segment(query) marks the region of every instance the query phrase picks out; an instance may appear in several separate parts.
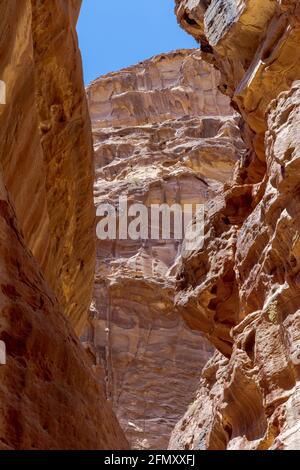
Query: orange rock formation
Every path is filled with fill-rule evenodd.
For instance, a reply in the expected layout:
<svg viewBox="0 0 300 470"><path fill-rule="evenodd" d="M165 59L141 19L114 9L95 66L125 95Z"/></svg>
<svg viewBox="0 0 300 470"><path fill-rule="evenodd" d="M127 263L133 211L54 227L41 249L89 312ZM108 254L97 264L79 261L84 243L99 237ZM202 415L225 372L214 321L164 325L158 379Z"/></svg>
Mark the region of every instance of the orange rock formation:
<svg viewBox="0 0 300 470"><path fill-rule="evenodd" d="M95 205L108 202L117 207L119 196L127 196L129 205L140 202L149 208L151 204L201 203L213 197L232 176L234 164L245 153L245 146L241 138L237 120L233 115L228 99L217 90L219 75L211 66L202 61L198 50L183 50L158 56L132 67L97 79L87 90L93 129L95 153ZM181 240L130 240L98 241L95 285L89 330L83 339L91 343L100 368L104 371L107 392L127 436L135 448L166 448L172 429L192 399L198 384L201 368L211 355L213 348L200 333L185 325L174 305L176 263L180 257Z"/></svg>
<svg viewBox="0 0 300 470"><path fill-rule="evenodd" d="M261 2L253 0L176 0L177 19L185 29L201 42L202 57L220 70L222 89L232 100L234 106L244 118L243 132L249 151L236 165L232 184L225 184L223 193L207 204L206 233L203 250L185 256L178 271L177 302L186 318L207 335L218 351L204 369L197 397L175 429L170 444L170 448L211 449L300 449L299 405L300 312L299 295L299 207L298 192L300 75L300 3L293 0L270 0Z"/></svg>
<svg viewBox="0 0 300 470"><path fill-rule="evenodd" d="M126 449L128 445L89 361L73 329L79 333L85 323L92 290L95 255L94 212L92 197L93 170L91 132L82 78L81 63L75 27L81 1L49 0L11 0L0 3L0 35L5 44L1 49L0 76L6 87L6 104L0 104L0 258L1 262L0 279L0 340L6 344L6 364L0 366L0 449Z"/></svg>
<svg viewBox="0 0 300 470"><path fill-rule="evenodd" d="M128 449L123 429L134 448L165 448L175 423L169 446L173 449L300 449L300 295L299 141L300 77L300 4L295 0L176 0L176 12L180 25L200 43L200 50L184 50L165 54L96 80L87 90L93 126L96 173L93 167L92 136L75 29L81 0L11 0L0 2L0 32L5 45L1 50L0 73L0 347L0 449ZM107 201L117 206L119 195L127 196L130 203L206 203L204 246L188 253L182 240L134 240L95 241L95 208L93 202L93 183L95 206ZM77 337L84 331L85 352Z"/></svg>

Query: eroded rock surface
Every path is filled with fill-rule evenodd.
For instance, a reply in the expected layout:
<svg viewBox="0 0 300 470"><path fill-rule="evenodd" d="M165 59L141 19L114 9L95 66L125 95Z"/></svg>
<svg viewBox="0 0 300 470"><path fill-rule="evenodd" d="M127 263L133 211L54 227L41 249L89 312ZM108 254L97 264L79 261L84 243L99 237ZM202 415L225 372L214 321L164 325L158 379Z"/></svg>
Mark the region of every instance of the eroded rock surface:
<svg viewBox="0 0 300 470"><path fill-rule="evenodd" d="M299 150L300 67L299 56L300 22L299 3L295 1L223 1L177 0L176 9L181 25L200 40L204 58L217 66L221 72L223 89L231 98L245 120L244 134L249 150L247 157L237 162L232 183L224 186L223 194L208 203L207 209L205 242L202 250L184 255L178 272L177 301L186 317L204 332L219 350L205 367L196 399L173 431L170 448L219 449L300 449L299 404L299 353L300 349L299 326L299 184L298 180Z"/></svg>
<svg viewBox="0 0 300 470"><path fill-rule="evenodd" d="M219 77L212 67L202 61L199 52L194 50L184 50L159 56L127 69L101 77L91 84L87 91L92 121L96 158L95 201L96 207L107 201L117 207L119 196L128 196L128 206L139 201L149 208L151 204L202 203L212 198L232 176L234 163L244 155L245 146L240 136L239 121L234 117L227 98L217 91ZM83 339L87 343L106 384L107 395L111 400L124 430L134 448L166 448L172 429L192 399L198 383L201 369L214 350L202 335L185 324L174 305L175 268L181 249L181 240L167 239L97 241L97 262L94 297L91 310L90 327Z"/></svg>
<svg viewBox="0 0 300 470"><path fill-rule="evenodd" d="M0 75L7 88L6 105L1 107L0 126L1 150L1 160L4 182L7 187L27 244L40 265L45 277L79 334L84 324L91 294L95 255L94 222L95 213L92 203L92 187L93 175L90 121L83 89L81 60L78 48L75 28L81 2L55 1L50 9L48 1L13 1L1 2L1 29L6 37L0 67Z"/></svg>
<svg viewBox="0 0 300 470"><path fill-rule="evenodd" d="M0 104L0 264L0 340L6 344L6 364L0 366L0 449L121 449L129 447L127 442L89 360L73 330L73 325L79 332L84 324L91 295L94 261L94 212L92 196L93 167L91 134L82 79L81 64L75 29L81 1L12 0L0 2L1 59L0 64L0 77L6 84L6 105Z"/></svg>

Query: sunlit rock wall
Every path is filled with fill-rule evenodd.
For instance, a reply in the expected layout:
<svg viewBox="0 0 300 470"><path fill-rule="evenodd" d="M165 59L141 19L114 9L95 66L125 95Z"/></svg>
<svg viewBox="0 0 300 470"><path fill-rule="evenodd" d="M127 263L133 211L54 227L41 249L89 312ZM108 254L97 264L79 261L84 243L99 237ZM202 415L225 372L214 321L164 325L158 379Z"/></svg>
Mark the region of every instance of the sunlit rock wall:
<svg viewBox="0 0 300 470"><path fill-rule="evenodd" d="M92 187L93 175L90 121L83 89L81 59L79 54L75 29L80 2L55 1L50 9L48 1L23 0L19 2L13 1L1 2L2 31L5 36L5 45L0 67L0 77L6 84L6 106L2 106L0 118L1 158L4 182L8 189L27 244L39 263L46 279L78 332L83 328L91 295L95 255L94 219L95 214L92 202Z"/></svg>
<svg viewBox="0 0 300 470"><path fill-rule="evenodd" d="M80 2L60 0L11 0L0 2L0 27L1 47L0 78L6 85L6 104L0 104L0 302L0 339L6 345L6 364L0 365L0 450L30 449L121 449L129 446L106 399L103 387L93 370L89 360L72 328L79 332L85 323L91 295L95 257L94 236L94 210L92 196L93 173L91 132L82 80L81 64L75 28Z"/></svg>
<svg viewBox="0 0 300 470"><path fill-rule="evenodd" d="M299 404L299 359L300 349L299 326L300 297L299 282L299 184L298 180L299 140L300 16L299 3L295 1L220 1L178 1L176 5L178 20L185 29L199 39L204 58L215 65L221 72L222 90L231 97L234 107L239 110L244 120L244 137L249 150L246 158L237 162L232 183L225 186L222 194L207 205L206 232L203 250L188 254L178 268L177 303L185 317L206 334L219 351L205 368L196 398L184 417L177 425L171 440L170 448L219 449L300 449Z"/></svg>
<svg viewBox="0 0 300 470"><path fill-rule="evenodd" d="M98 78L87 90L93 127L96 173L94 195L97 208L103 201L118 206L119 196L128 196L128 205L139 202L148 207L152 204L173 204L202 203L212 198L232 176L234 163L245 153L245 146L240 136L239 121L234 116L228 100L217 89L219 74L203 62L197 50L183 50L155 57L138 65ZM174 305L175 268L180 256L181 240L166 240L130 240L98 241L94 297L91 310L90 327L83 339L88 344L120 422L134 448L166 448L172 429L189 404L198 385L201 369L214 350L202 335L185 324Z"/></svg>

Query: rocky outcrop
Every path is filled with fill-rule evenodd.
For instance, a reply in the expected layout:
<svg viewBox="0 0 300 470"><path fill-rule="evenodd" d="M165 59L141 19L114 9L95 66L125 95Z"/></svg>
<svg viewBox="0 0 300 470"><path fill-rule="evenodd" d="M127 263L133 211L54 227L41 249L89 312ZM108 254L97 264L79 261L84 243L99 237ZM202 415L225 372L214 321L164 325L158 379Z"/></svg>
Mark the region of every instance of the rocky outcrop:
<svg viewBox="0 0 300 470"><path fill-rule="evenodd" d="M170 444L171 448L216 449L300 449L299 404L299 257L298 242L300 230L298 219L299 206L298 189L300 84L299 49L300 25L299 4L295 1L223 1L177 0L176 9L181 25L200 40L203 57L217 67L221 73L222 90L228 94L245 121L244 136L249 148L248 156L237 163L232 183L224 186L223 194L208 203L204 248L184 256L178 272L177 301L200 331L205 332L218 351L205 367L195 401L175 428Z"/></svg>
<svg viewBox="0 0 300 470"><path fill-rule="evenodd" d="M6 105L2 106L0 119L1 161L3 172L3 180L7 187L28 247L36 258L48 282L79 334L85 322L87 309L90 302L95 258L94 221L95 214L92 202L92 182L93 178L91 133L87 106L83 93L81 60L78 48L75 28L80 5L80 1L68 2L67 8L64 1L56 1L50 9L47 1L23 0L19 2L15 0L1 4L2 30L6 37L6 45L1 62L0 76L7 88ZM15 16L12 28L7 27Z"/></svg>
<svg viewBox="0 0 300 470"><path fill-rule="evenodd" d="M89 105L92 112L93 127L101 128L105 127L128 126L152 123L161 123L167 120L185 116L196 117L203 115L223 116L227 114L232 114L228 99L218 92L219 75L200 59L199 54L185 51L176 51L173 53L163 54L139 64L105 76L95 81L88 90Z"/></svg>
<svg viewBox="0 0 300 470"><path fill-rule="evenodd" d="M6 105L0 104L0 239L0 299L1 303L0 340L6 345L6 364L0 365L0 449L106 449L127 448L128 444L106 399L102 385L97 378L72 326L79 332L84 324L91 295L94 261L94 211L92 199L92 184L93 176L91 134L82 80L81 64L75 29L80 1L55 0L50 4L45 0L11 0L0 4L0 35L5 44L1 53L0 76L6 85Z"/></svg>
<svg viewBox="0 0 300 470"><path fill-rule="evenodd" d="M93 129L95 153L95 204L109 203L118 208L119 196L128 197L128 207L135 203L142 203L150 209L151 204L202 203L214 197L232 176L234 163L244 155L245 145L240 136L238 121L229 105L229 100L216 90L220 75L201 59L199 52L194 50L183 50L158 56L135 66L98 78L87 90ZM161 449L166 448L172 429L192 399L198 384L201 368L212 354L213 348L199 331L193 331L194 325L186 325L174 305L176 263L180 254L182 240L173 238L167 240L139 239L98 240L95 285L89 328L83 338L105 383L106 392L133 447Z"/></svg>

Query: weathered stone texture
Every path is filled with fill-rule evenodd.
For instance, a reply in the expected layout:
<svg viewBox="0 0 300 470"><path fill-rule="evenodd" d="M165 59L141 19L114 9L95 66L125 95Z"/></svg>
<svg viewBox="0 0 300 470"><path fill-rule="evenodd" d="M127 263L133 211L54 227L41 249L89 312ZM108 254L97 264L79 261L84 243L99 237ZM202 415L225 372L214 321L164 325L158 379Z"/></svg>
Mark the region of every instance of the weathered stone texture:
<svg viewBox="0 0 300 470"><path fill-rule="evenodd" d="M0 2L0 34L1 48L0 77L6 84L6 105L0 105L0 297L0 340L6 344L6 364L0 366L0 449L121 449L129 447L89 360L73 330L73 326L79 332L86 321L87 310L90 302L95 258L94 226L92 149L91 132L82 80L81 64L75 29L80 2L60 0L11 0Z"/></svg>
<svg viewBox="0 0 300 470"><path fill-rule="evenodd" d="M7 88L6 105L1 107L0 123L1 155L4 182L7 187L28 246L41 266L46 279L79 333L84 324L91 294L95 255L94 219L95 214L92 202L92 186L93 176L90 122L83 89L81 61L75 29L80 2L53 1L50 8L48 1L13 0L8 2L1 2L1 29L5 42L0 67L0 75Z"/></svg>
<svg viewBox="0 0 300 470"><path fill-rule="evenodd" d="M200 331L204 331L219 351L204 369L196 400L176 428L171 439L171 448L231 449L300 449L299 406L299 246L299 142L300 74L299 49L300 27L299 3L295 1L220 1L203 2L197 1L178 1L176 6L179 20L188 31L207 42L203 52L205 58L216 65L221 72L223 87L245 120L244 133L249 149L248 156L237 163L233 182L224 186L223 194L208 203L204 249L188 255L183 261L178 272L178 287L177 300ZM193 30L186 24L187 15L191 19Z"/></svg>
<svg viewBox="0 0 300 470"><path fill-rule="evenodd" d="M94 128L137 125L152 123L161 123L169 119L173 119L185 116L194 117L201 115L221 116L232 113L229 107L229 100L218 92L219 74L211 69L206 63L202 61L198 51L194 50L187 54L186 50L160 55L141 63L114 73L109 74L94 81L88 89L88 98L92 116Z"/></svg>
<svg viewBox="0 0 300 470"><path fill-rule="evenodd" d="M234 163L245 154L245 145L240 136L239 121L234 117L227 98L217 91L218 75L211 66L202 62L199 52L194 50L183 50L155 57L143 63L95 80L87 90L91 114L96 158L95 205L108 202L117 207L119 196L128 196L128 205L139 202L146 205L166 203L202 203L213 197L232 176ZM201 334L185 324L174 305L175 269L181 251L181 240L144 240L97 241L97 261L94 297L91 312L90 329L84 336L104 373L107 391L121 424L133 446L137 448L166 448L171 431L193 396L202 366L211 355L213 349Z"/></svg>

